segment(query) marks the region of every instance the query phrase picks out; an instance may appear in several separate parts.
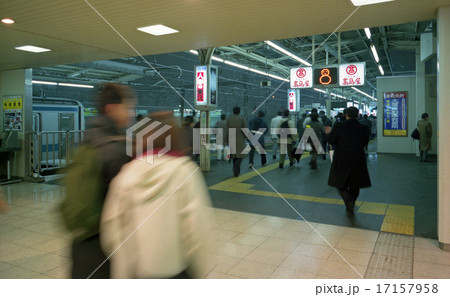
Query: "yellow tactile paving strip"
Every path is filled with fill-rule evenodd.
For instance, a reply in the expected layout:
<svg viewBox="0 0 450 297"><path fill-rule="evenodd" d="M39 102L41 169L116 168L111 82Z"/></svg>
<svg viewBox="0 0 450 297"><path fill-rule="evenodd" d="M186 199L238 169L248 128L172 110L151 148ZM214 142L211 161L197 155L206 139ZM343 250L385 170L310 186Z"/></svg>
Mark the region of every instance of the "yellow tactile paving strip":
<svg viewBox="0 0 450 297"><path fill-rule="evenodd" d="M380 231L399 234L410 235L414 235L414 216L415 210L414 206L392 204L372 202L357 201L355 206L359 207L357 212L367 214L380 215L384 216L384 218ZM209 187L209 189L214 190L255 195L259 196L278 197L282 196L284 198L320 203L344 205L342 199L309 196L285 193L279 193L273 192L250 189L255 185L243 182L259 175L254 171L242 175L236 178L232 178ZM261 175L278 167L278 163L259 168L258 171ZM309 156L306 152L302 157L302 159ZM286 166L289 162L288 160L285 163Z"/></svg>

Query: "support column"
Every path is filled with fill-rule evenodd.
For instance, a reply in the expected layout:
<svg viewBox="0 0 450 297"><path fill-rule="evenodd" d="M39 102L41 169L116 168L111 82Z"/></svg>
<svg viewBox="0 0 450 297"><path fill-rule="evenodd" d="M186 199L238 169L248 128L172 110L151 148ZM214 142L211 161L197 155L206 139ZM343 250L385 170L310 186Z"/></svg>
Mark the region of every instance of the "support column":
<svg viewBox="0 0 450 297"><path fill-rule="evenodd" d="M425 85L425 63L421 61L420 52L420 46L417 46L416 49L416 115L415 122L421 119L421 115L426 112L425 102L426 98ZM415 152L416 150L416 156L420 156L420 151L418 145L416 144ZM410 127L410 133L416 127Z"/></svg>
<svg viewBox="0 0 450 297"><path fill-rule="evenodd" d="M438 105L438 126L435 134L438 138L438 240L442 249L446 250L450 250L450 171L450 154L448 154L450 143L450 129L444 129L448 124L448 116L450 113L450 56L450 6L439 8L438 13Z"/></svg>
<svg viewBox="0 0 450 297"><path fill-rule="evenodd" d="M19 69L17 70L5 71L1 73L0 86L0 100L2 100L1 107L0 121L1 125L1 132L4 132L3 114L3 96L22 96L22 131L18 131L19 144L22 149L16 153L11 163L11 174L12 176L24 178L25 174L27 155L27 150L25 140L25 134L32 131L32 69Z"/></svg>

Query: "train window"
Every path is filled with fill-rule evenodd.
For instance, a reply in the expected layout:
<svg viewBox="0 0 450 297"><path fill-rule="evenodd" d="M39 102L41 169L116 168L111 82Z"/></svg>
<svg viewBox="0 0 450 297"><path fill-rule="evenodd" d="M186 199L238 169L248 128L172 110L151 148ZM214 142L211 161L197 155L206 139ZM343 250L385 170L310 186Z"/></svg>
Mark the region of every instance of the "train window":
<svg viewBox="0 0 450 297"><path fill-rule="evenodd" d="M72 113L59 113L59 131L69 131L74 130L74 114Z"/></svg>

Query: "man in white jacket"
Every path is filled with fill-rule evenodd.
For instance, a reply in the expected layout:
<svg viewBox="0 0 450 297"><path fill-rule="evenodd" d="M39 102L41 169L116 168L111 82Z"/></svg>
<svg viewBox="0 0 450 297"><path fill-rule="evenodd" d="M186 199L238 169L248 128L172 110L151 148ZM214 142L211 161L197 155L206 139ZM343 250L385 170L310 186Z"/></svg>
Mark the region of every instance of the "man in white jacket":
<svg viewBox="0 0 450 297"><path fill-rule="evenodd" d="M280 111L278 111L277 116L272 119L271 122L270 126L271 132L276 130L279 126L280 123L282 119L282 112ZM272 142L273 144L272 149L273 159L276 159L277 152L279 148L278 143L278 134L271 134L272 138Z"/></svg>

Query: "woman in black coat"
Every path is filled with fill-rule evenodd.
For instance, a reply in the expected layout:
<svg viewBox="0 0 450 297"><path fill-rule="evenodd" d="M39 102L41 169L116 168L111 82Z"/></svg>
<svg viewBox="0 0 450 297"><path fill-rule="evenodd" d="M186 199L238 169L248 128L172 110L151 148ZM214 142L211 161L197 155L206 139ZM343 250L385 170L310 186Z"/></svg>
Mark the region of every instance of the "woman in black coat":
<svg viewBox="0 0 450 297"><path fill-rule="evenodd" d="M329 176L328 184L337 188L346 206L348 216L353 216L353 211L355 202L359 195L359 188L371 187L371 184L366 162L364 147L368 145L369 139L369 134L368 127L359 123L357 119L360 111L354 107L350 107L344 110L346 121L340 122L336 122L331 131L327 136L327 139L330 144L335 146L334 154Z"/></svg>

